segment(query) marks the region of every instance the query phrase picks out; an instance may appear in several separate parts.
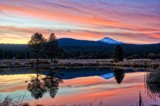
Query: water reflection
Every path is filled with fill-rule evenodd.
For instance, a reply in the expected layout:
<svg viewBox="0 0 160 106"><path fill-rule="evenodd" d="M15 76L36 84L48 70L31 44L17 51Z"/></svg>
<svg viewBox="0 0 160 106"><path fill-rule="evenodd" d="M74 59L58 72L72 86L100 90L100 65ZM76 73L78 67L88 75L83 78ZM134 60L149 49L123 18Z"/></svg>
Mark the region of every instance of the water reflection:
<svg viewBox="0 0 160 106"><path fill-rule="evenodd" d="M158 71L153 71L155 72L151 72L146 74L146 78L144 79L146 79L145 86L147 91L146 92L148 96L149 97L154 100L156 101L158 97L159 99L160 97L160 72Z"/></svg>
<svg viewBox="0 0 160 106"><path fill-rule="evenodd" d="M115 77L115 78L118 84L122 83L123 80L125 76L125 73L123 69L114 68L116 69L114 69Z"/></svg>
<svg viewBox="0 0 160 106"><path fill-rule="evenodd" d="M55 74L56 77L64 79L72 79L82 77L88 77L99 76L105 79L110 79L114 77L114 72L111 70L107 68L98 68L100 69L92 68L74 68L70 69L58 70Z"/></svg>
<svg viewBox="0 0 160 106"><path fill-rule="evenodd" d="M59 83L62 83L64 81L62 79L54 77L53 75L55 74L55 71L51 69L50 70L50 74L42 79L44 82L44 84L49 93L52 98L54 98L59 88Z"/></svg>
<svg viewBox="0 0 160 106"><path fill-rule="evenodd" d="M68 80L73 79L86 77L87 78L97 77L97 76L101 77L99 82L102 80L102 81L109 80L108 82L112 81L114 82L118 82L116 83L121 84L125 76L125 73L134 72L134 71L127 69L111 68L76 68L62 69L56 70L58 71L51 69L38 69L38 67L35 69L27 69L23 68L18 70L19 69L13 69L1 71L0 72L1 75L15 75L30 74L35 75L35 76L31 78L29 77L26 78L25 82L27 82L27 86L25 83L25 86L33 98L38 99L42 98L45 94L49 94L51 98L53 98L55 97L57 93L59 88L59 84L63 82L63 80ZM17 85L15 86L18 86L18 82ZM29 78L29 80L27 79ZM93 81L92 83L94 83ZM107 83L106 84L107 86Z"/></svg>
<svg viewBox="0 0 160 106"><path fill-rule="evenodd" d="M107 80L115 77L116 81L118 84L122 83L123 79L125 76L125 72L128 72L122 69L116 68L106 69L102 69L104 68L96 70L92 68L87 68L85 69L74 69L64 70L60 70L54 74L56 75L54 76L64 79L70 79L82 77L98 76L99 76ZM63 73L63 77L62 75Z"/></svg>
<svg viewBox="0 0 160 106"><path fill-rule="evenodd" d="M31 96L36 99L42 98L45 93L49 93L51 98L54 98L56 95L59 88L59 84L63 82L62 78L63 79L70 79L80 77L97 76L103 77L105 79L109 79L115 77L115 79L118 84L122 83L123 80L125 76L125 71L123 69L115 68L114 68L110 70L95 70L89 71L79 70L78 72L74 70L72 71L61 70L57 71L52 69L50 69L44 72L39 71L38 67L37 69L36 67L36 77L32 77L28 84L27 89L27 90L31 92Z"/></svg>
<svg viewBox="0 0 160 106"><path fill-rule="evenodd" d="M51 69L50 70L50 74L49 74L44 77L43 78L40 74L39 76L39 70L40 69L36 68L36 77L32 77L29 83L28 82L27 90L31 92L31 96L36 99L42 98L45 93L49 92L51 98L54 98L57 93L57 92L59 88L59 83L62 83L63 82L62 79L54 77L55 71Z"/></svg>

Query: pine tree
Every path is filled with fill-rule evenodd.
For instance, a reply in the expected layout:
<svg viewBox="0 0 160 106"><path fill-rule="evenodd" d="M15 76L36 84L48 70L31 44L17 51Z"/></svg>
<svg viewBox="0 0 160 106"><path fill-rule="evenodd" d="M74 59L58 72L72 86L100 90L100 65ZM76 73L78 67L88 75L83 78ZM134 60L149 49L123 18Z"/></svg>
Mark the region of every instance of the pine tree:
<svg viewBox="0 0 160 106"><path fill-rule="evenodd" d="M124 56L124 52L121 46L119 45L117 45L115 49L114 56L113 54L114 61L118 62L119 61L123 61L124 57L122 56Z"/></svg>
<svg viewBox="0 0 160 106"><path fill-rule="evenodd" d="M46 43L46 39L44 38L42 34L38 33L36 33L32 35L31 39L28 43L28 45L32 53L34 58L36 58L36 64L38 64L38 60L41 55L43 51L43 49Z"/></svg>
<svg viewBox="0 0 160 106"><path fill-rule="evenodd" d="M47 42L47 44L45 49L47 56L51 59L51 63L52 61L54 60L52 59L57 57L59 52L58 41L54 33L51 33Z"/></svg>

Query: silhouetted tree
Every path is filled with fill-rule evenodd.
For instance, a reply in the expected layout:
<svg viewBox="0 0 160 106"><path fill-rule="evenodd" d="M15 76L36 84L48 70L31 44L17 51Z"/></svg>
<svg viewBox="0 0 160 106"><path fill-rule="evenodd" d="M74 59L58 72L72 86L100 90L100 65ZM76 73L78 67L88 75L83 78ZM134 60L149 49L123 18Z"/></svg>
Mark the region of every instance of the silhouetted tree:
<svg viewBox="0 0 160 106"><path fill-rule="evenodd" d="M51 33L47 42L46 49L45 47L45 51L47 55L47 57L48 55L51 60L52 63L53 58L57 57L59 52L58 43L58 41L54 33Z"/></svg>
<svg viewBox="0 0 160 106"><path fill-rule="evenodd" d="M114 61L117 61L115 62L119 61L123 61L124 57L122 56L124 56L124 52L121 46L119 45L117 45L115 49L114 56L113 54Z"/></svg>
<svg viewBox="0 0 160 106"><path fill-rule="evenodd" d="M31 39L28 43L28 45L33 55L36 59L36 64L38 64L38 60L40 56L40 53L42 53L44 45L45 45L46 41L46 40L43 36L43 35L39 33L36 33L32 35Z"/></svg>
<svg viewBox="0 0 160 106"><path fill-rule="evenodd" d="M116 80L119 85L122 81L125 75L124 70L120 69L114 69L115 77Z"/></svg>

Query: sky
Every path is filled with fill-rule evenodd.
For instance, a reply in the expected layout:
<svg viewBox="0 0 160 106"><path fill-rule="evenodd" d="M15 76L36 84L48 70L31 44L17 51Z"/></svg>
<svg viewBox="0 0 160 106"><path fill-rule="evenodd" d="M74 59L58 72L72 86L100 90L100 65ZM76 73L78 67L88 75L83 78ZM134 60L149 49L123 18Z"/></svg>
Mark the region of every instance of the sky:
<svg viewBox="0 0 160 106"><path fill-rule="evenodd" d="M83 40L92 40L96 41L105 37L109 37L126 43L143 44L160 43L160 0L0 0L0 43L27 44L33 34L37 32L42 33L47 39L50 33L55 33L57 38L71 38Z"/></svg>

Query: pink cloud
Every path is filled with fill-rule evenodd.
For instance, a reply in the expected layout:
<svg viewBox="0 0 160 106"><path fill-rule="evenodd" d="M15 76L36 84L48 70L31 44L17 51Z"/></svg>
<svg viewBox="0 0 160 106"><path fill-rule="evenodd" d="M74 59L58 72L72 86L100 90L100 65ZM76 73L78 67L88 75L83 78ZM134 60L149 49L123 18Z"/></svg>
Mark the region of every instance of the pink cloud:
<svg viewBox="0 0 160 106"><path fill-rule="evenodd" d="M118 3L113 2L109 1L99 1L95 0L95 2L83 1L79 2L75 1L68 1L64 0L58 1L46 1L40 0L39 2L35 1L24 1L23 3L15 0L11 1L15 5L12 5L8 2L4 2L0 4L0 9L2 12L11 13L21 16L28 17L35 19L39 19L44 21L46 20L61 22L60 24L63 24L63 22L71 23L75 25L80 26L84 29L86 28L86 30L79 29L78 31L72 28L64 29L55 30L52 28L25 28L27 29L20 28L16 28L12 27L5 32L6 34L0 37L3 38L7 35L21 36L20 34L26 35L26 40L24 40L24 44L31 35L33 33L39 31L44 33L44 35L52 32L53 30L59 38L64 37L69 37L78 39L95 40L99 39L105 36L111 36L118 39L128 43L156 43L160 41L155 38L159 38L160 19L160 15L158 15L159 11L157 10L157 6L159 2L154 2L142 4L146 2L140 1L141 5L135 2L131 3L122 1ZM102 31L102 28L112 28L112 34L106 31ZM14 34L9 32L9 30L13 30ZM131 31L127 33L122 31ZM120 30L119 33L115 31ZM0 32L0 35L2 35L2 32ZM71 31L66 31L69 30L73 30ZM1 26L4 27L6 26ZM19 26L14 26L17 27ZM14 41L17 42L19 41Z"/></svg>

